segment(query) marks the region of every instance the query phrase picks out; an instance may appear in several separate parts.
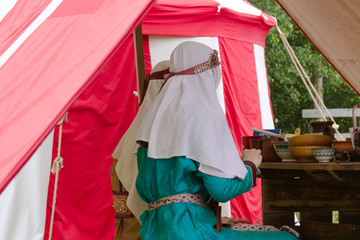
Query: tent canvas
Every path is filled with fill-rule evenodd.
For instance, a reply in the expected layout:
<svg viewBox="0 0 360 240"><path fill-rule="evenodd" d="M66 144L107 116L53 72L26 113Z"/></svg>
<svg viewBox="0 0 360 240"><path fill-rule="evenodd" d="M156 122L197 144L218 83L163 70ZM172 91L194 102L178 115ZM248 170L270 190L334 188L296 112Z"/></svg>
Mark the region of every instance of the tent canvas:
<svg viewBox="0 0 360 240"><path fill-rule="evenodd" d="M117 2L100 0L94 1L73 1L67 0L49 1L31 1L19 0L11 11L4 17L0 27L1 37L10 41L9 45L2 39L0 49L1 56L0 85L0 104L1 119L0 152L2 156L0 160L0 193L12 178L20 169L66 111L83 90L90 84L103 65L109 58L113 52L134 29L154 2L144 0L135 4L133 1Z"/></svg>
<svg viewBox="0 0 360 240"><path fill-rule="evenodd" d="M97 36L101 29L113 22L122 21L114 12L120 11L120 4L110 11L114 3L105 1L98 1L88 7L81 8L81 4L71 7L70 1L64 1L58 6L64 6L56 11L21 45L0 69L0 78L9 80L0 85L2 90L1 100L6 100L8 107L0 110L11 119L4 118L1 126L14 125L5 131L8 137L13 134L17 139L1 148L1 152L10 151L0 163L12 162L16 169L20 169L37 146L46 136L65 111L69 111L69 122L64 125L62 152L65 168L61 170L58 191L53 238L61 238L65 235L70 239L81 238L92 239L111 238L114 219L112 207L109 171L112 161L110 154L135 115L137 100L132 93L137 89L133 40L130 35L109 34L120 30L122 25L110 26L107 33L102 36ZM216 37L222 61L224 93L224 107L237 144L241 147L240 136L251 134L248 126L273 128L266 73L264 54L264 42L267 32L275 23L273 18L254 8L250 7L257 14L246 12L240 13L225 7L219 9L219 3L202 0L197 2L189 1L159 1L143 21L147 72L157 61L152 49L159 35L173 36ZM16 172L0 167L2 190ZM48 206L45 230L49 228L49 216L52 200L54 176L50 175ZM127 33L133 30L141 15L148 9L152 2L146 2L141 10L137 2L138 19L133 22ZM54 129L53 158L56 156L58 129ZM12 114L10 110L12 106L16 110L18 105L22 111ZM239 70L251 74L246 77L239 75ZM236 115L240 111L244 118L240 122ZM230 81L234 77L238 78L238 84ZM259 87L258 76L261 76L262 87ZM182 28L178 25L179 18L183 20ZM241 48L244 54L234 54ZM31 66L38 66L39 70L33 70ZM104 14L96 18L99 11ZM240 90L247 85L246 92ZM105 13L109 15L110 21L105 17ZM169 20L164 22L164 15ZM13 96L12 91L19 94ZM266 103L264 108L260 102ZM17 120L18 115L23 119ZM21 101L14 101L17 97Z"/></svg>
<svg viewBox="0 0 360 240"><path fill-rule="evenodd" d="M306 36L320 52L332 65L338 72L359 95L360 91L360 81L358 76L360 75L360 47L359 43L360 31L360 2L355 0L349 1L323 0L312 1L306 0L300 2L295 0L276 0L286 12L304 33Z"/></svg>
<svg viewBox="0 0 360 240"><path fill-rule="evenodd" d="M48 149L38 148L39 144L46 138L55 125L85 88L89 86L113 52L127 40L144 15L155 2L150 0L136 1L70 1L64 0L44 1L38 0L32 1L19 0L7 2L6 7L1 8L0 39L1 64L0 69L0 110L1 114L0 133L0 182L1 220L0 235L6 239L40 239L44 237L47 195L49 182L49 164L42 164L45 157L47 163L51 162ZM96 239L113 237L113 225L107 223L108 218L112 222L113 216L111 204L103 204L108 211L94 213L97 228L102 230L96 232L88 231ZM40 152L33 155L28 165L21 173L15 183L8 184L30 158L37 147ZM82 229L80 236L86 238L87 229ZM46 172L45 176L38 175L37 168ZM64 235L71 239L74 235L67 232ZM38 184L43 184L37 188L30 188ZM6 202L8 196L13 200ZM26 204L22 204L21 200L25 200ZM107 168L103 173L109 173ZM123 87L130 90L128 85ZM9 213L6 209L13 209ZM82 228L76 225L75 229ZM89 224L90 229L95 227Z"/></svg>

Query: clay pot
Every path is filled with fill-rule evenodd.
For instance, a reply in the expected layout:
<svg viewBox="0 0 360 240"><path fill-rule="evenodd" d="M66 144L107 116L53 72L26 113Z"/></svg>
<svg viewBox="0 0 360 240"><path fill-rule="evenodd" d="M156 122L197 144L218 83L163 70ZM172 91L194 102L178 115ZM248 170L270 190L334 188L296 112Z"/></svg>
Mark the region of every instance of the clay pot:
<svg viewBox="0 0 360 240"><path fill-rule="evenodd" d="M332 126L334 122L332 121L318 121L316 122L312 122L310 123L313 130L313 133L317 133L322 132L322 134L327 127L331 127L332 130L332 127L330 126Z"/></svg>
<svg viewBox="0 0 360 240"><path fill-rule="evenodd" d="M338 153L343 153L345 151L353 152L354 151L351 140L347 140L345 141L333 141L332 145L333 146L331 147L336 149L335 152Z"/></svg>

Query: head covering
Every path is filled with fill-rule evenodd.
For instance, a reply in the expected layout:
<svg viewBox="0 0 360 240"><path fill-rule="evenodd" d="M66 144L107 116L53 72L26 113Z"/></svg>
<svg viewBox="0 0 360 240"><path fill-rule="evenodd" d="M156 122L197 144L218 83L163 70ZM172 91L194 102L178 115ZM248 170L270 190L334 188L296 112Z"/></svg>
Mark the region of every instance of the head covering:
<svg viewBox="0 0 360 240"><path fill-rule="evenodd" d="M188 41L178 45L171 54L170 63L170 77L162 88L145 117L138 132L137 141L148 142L148 156L155 159L168 158L176 156L184 156L200 163L199 170L204 173L215 176L227 178L239 177L241 179L245 178L247 171L241 159L228 125L223 111L218 101L216 91L221 79L221 71L219 66L202 67L203 71L190 73L187 70L210 62L215 51L205 45L197 42Z"/></svg>
<svg viewBox="0 0 360 240"><path fill-rule="evenodd" d="M129 193L127 203L129 208L136 218L140 221L140 216L147 208L147 204L141 199L136 190L135 183L138 172L136 156L135 153L138 147L135 141L138 129L147 111L153 102L163 82L164 81L154 79L149 82L148 88L138 112L134 120L121 139L112 155L113 158L118 160L118 161L115 167L116 173L119 179L125 188ZM160 62L152 68L152 73L166 69L169 67L169 60Z"/></svg>

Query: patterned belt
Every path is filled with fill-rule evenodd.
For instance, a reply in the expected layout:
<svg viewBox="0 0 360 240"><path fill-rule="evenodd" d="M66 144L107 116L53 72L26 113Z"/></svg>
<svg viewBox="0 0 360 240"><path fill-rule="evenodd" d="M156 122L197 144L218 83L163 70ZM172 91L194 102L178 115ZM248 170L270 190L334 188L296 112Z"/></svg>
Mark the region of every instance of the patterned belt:
<svg viewBox="0 0 360 240"><path fill-rule="evenodd" d="M293 229L288 226L285 225L278 229L276 227L269 225L261 225L239 224L235 224L230 227L231 229L239 231L280 231L292 233L294 235L298 238L300 237L300 233L299 233Z"/></svg>
<svg viewBox="0 0 360 240"><path fill-rule="evenodd" d="M148 210L152 210L159 207L170 204L174 203L183 202L189 202L202 206L207 207L208 205L206 202L206 198L203 196L199 194L193 194L189 193L187 194L181 194L173 195L168 197L162 198L154 202L149 203L148 206Z"/></svg>

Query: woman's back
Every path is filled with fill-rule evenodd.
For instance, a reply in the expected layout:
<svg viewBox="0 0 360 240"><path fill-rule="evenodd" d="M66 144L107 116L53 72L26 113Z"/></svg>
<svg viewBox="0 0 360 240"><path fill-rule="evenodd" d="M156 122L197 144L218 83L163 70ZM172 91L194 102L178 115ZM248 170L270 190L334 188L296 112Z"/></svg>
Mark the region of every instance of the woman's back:
<svg viewBox="0 0 360 240"><path fill-rule="evenodd" d="M143 148L139 148L138 153L138 163L139 173L137 179L137 190L142 199L146 202L154 202L162 198L178 194L189 193L198 193L208 197L209 195L204 187L201 179L196 176L196 172L198 167L194 161L181 157L176 157L169 159L152 159L147 157L147 150ZM139 233L143 239L210 239L205 233L209 231L216 222L215 216L211 210L205 207L197 205L193 203L185 202L187 203L175 203L159 207L153 210L147 211L141 216L142 224Z"/></svg>
<svg viewBox="0 0 360 240"><path fill-rule="evenodd" d="M204 174L198 171L198 163L184 157L175 157L168 159L153 159L147 157L147 149L140 147L138 150L138 165L139 171L136 184L137 190L141 198L147 203L154 202L162 198L178 194L191 193L200 194L207 198L209 197L209 191L226 200L251 188L252 177L251 174L245 180L220 178ZM141 217L142 223L139 233L142 239L160 240L167 239L178 240L182 239L191 240L211 239L215 240L228 239L256 240L267 239L265 240L297 239L293 234L282 232L238 231L223 227L222 232L217 232L214 226L216 222L215 214L208 208L189 202L180 202L166 205L151 210L145 211Z"/></svg>

